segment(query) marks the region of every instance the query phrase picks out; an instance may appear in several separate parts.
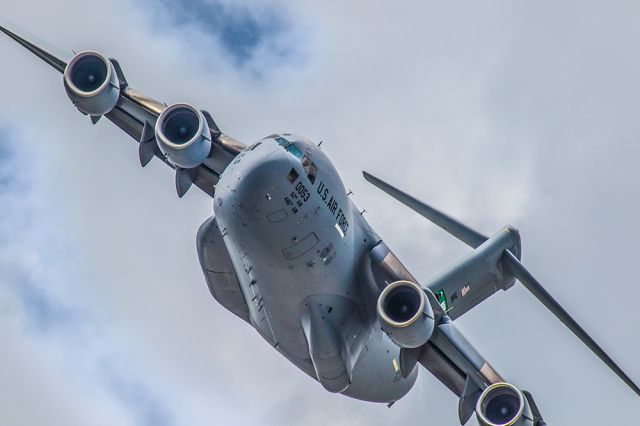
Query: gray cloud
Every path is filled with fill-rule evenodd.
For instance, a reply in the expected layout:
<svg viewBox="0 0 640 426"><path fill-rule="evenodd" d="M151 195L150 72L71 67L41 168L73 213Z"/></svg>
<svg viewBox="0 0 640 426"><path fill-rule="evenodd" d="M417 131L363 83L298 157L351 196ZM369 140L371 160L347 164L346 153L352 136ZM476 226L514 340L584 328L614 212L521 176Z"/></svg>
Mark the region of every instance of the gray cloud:
<svg viewBox="0 0 640 426"><path fill-rule="evenodd" d="M201 52L194 58L210 67L231 67L236 72L244 73L253 78L263 79L287 67L304 62L306 47L301 41L305 36L299 22L289 17L289 10L278 2L257 3L235 2L220 0L173 1L165 0L140 0L139 5L154 11L146 17L150 31L165 37L169 36L182 44L185 49Z"/></svg>
<svg viewBox="0 0 640 426"><path fill-rule="evenodd" d="M185 1L176 2L161 0L158 2L164 10L163 16L159 24L168 24L179 29L198 29L215 41L221 44L224 50L240 68L254 58L258 50L265 45L271 50L271 54L278 56L285 62L291 52L292 46L281 45L279 38L292 23L287 22L284 16L287 10L272 5L255 10L243 4L207 0ZM202 40L197 40L194 46L203 46Z"/></svg>
<svg viewBox="0 0 640 426"><path fill-rule="evenodd" d="M23 337L36 340L39 350L51 357L61 356L66 361L60 362L60 368L73 370L74 380L87 381L88 386L94 387L122 403L132 416L132 424L172 425L170 412L134 374L127 374L123 368L115 364L117 342L106 336L98 321L78 304L86 301L78 285L84 267L74 273L65 273L65 267L78 267L63 261L65 257L73 254L73 250L65 251L55 217L41 207L54 198L38 190L38 184L19 171L33 152L31 148L23 148L27 138L19 132L3 129L0 160L1 180L7 183L0 194L0 203L3 207L0 241L0 318L10 325L9 331L20 334L9 337L13 339ZM3 407L6 413L10 407ZM7 387L2 393L10 391Z"/></svg>
<svg viewBox="0 0 640 426"><path fill-rule="evenodd" d="M301 55L274 56L260 43L243 67L227 50L219 34L194 21L187 27L154 27L162 17L146 3L68 2L65 15L55 5L27 2L11 5L9 18L65 48L96 48L119 59L131 83L164 101L186 99L211 111L225 131L249 143L275 131L296 131L321 141L374 227L423 281L467 251L464 247L364 183L359 172L366 168L489 233L510 222L523 230L525 263L636 379L640 377L633 326L638 321L634 277L639 208L637 197L638 74L636 4L620 2L605 5L547 2L533 4L412 2L401 6L382 2L281 2L286 20L294 29L277 36L290 41L281 45ZM195 258L194 237L198 225L211 213L210 200L194 191L181 201L175 198L171 173L158 162L140 170L134 144L106 122L93 127L65 99L59 77L8 42L0 44L6 59L0 93L13 103L0 105L0 117L27 133L21 144L31 146L28 160L12 161L10 177L32 175L33 185L54 198L30 199L0 232L6 248L24 247L27 261L38 244L32 238L18 244L19 229L31 224L59 223L53 243L74 255L55 273L62 278L79 274L82 279L56 280L62 288L73 283L72 291L48 289L47 300L69 300L72 306L87 306L101 324L94 333L112 336L96 345L123 361L115 364L152 394L137 412L113 394L101 375L70 371L60 359L68 340L54 335L47 344L26 336L19 320L24 313L19 294L0 287L0 319L11 326L0 330L9 337L2 364L21 366L19 374L0 369L24 396L41 388L67 391L82 408L46 394L39 406L57 424L87 424L87 419L104 418L106 425L145 421L159 413L179 424L318 424L335 423L370 425L425 422L455 425L456 399L426 373L407 397L390 409L329 394L285 361L249 328L211 301ZM495 296L459 321L459 326L503 375L533 392L551 424L632 424L637 399L520 287ZM0 410L2 423L19 424L23 405ZM262 23L258 2L243 1L237 7ZM193 40L205 36L216 64L202 58L202 45ZM2 197L4 218L23 189ZM125 380L117 388L125 395L138 387ZM277 71L253 78L261 66ZM44 221L34 211L57 218ZM45 265L57 264L53 255Z"/></svg>

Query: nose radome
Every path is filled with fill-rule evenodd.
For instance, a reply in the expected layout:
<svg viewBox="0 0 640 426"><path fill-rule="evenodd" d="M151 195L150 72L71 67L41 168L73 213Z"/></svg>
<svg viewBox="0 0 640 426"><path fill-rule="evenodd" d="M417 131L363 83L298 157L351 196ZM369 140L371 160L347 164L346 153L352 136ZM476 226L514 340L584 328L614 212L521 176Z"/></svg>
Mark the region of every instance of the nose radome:
<svg viewBox="0 0 640 426"><path fill-rule="evenodd" d="M252 217L262 216L271 211L278 202L283 200L289 189L290 184L287 178L293 166L292 162L286 155L279 153L275 153L259 161L243 164L238 164L238 178L233 196L240 212Z"/></svg>

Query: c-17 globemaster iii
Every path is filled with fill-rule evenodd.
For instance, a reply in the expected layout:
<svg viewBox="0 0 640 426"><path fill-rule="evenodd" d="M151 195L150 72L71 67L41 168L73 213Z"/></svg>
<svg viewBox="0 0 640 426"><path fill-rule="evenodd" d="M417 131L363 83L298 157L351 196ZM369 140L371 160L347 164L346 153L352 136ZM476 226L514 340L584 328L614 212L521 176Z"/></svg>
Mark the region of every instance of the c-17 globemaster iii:
<svg viewBox="0 0 640 426"><path fill-rule="evenodd" d="M392 404L411 391L421 365L459 398L458 418L465 425L474 413L482 426L517 425L539 426L546 425L530 393L509 384L457 329L452 322L499 290L508 290L518 280L625 382L639 396L640 389L550 295L521 263L521 242L518 230L507 226L488 237L365 172L366 180L473 248L468 255L429 282L420 284L356 209L335 168L319 146L304 137L287 133L274 134L248 146L223 133L208 112L183 102L168 106L130 87L118 62L91 50L67 56L6 23L0 29L63 75L64 87L74 106L95 123L103 116L139 142L139 159L143 167L155 158L174 169L177 194L180 198L194 185L214 199L214 215L201 225L196 237L200 263L211 294L224 307L255 328L269 344L328 391L365 401Z"/></svg>

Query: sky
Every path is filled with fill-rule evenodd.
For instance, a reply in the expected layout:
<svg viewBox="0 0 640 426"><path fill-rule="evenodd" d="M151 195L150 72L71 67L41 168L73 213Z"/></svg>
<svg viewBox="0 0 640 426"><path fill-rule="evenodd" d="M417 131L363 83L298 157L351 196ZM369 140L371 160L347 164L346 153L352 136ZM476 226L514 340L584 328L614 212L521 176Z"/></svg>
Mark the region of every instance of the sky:
<svg viewBox="0 0 640 426"><path fill-rule="evenodd" d="M450 213L488 235L511 223L522 231L524 263L636 382L640 381L637 262L640 209L637 160L640 156L639 3L629 1L443 2L202 0L20 1L0 0L1 15L66 51L94 49L119 60L130 84L164 102L186 101L211 112L223 131L248 144L275 132L296 132L321 142L368 220L422 283L468 252L466 247L365 182L360 173L363 169ZM105 119L93 127L67 100L60 75L6 37L0 39L0 287L0 425L299 425L457 424L457 399L424 370L412 392L391 408L330 394L273 350L254 330L218 305L210 296L197 261L195 237L198 226L212 214L212 201L196 189L177 199L171 171L158 161L140 169L136 144ZM507 292L496 295L455 322L468 338L505 378L533 394L549 425L634 424L638 398L519 284Z"/></svg>

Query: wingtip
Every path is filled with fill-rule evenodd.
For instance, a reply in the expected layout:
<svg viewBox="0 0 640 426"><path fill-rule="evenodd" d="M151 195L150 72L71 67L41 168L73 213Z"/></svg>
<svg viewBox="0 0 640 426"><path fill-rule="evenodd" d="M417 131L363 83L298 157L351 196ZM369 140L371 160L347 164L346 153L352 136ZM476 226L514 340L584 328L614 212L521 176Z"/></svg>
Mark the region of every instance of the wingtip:
<svg viewBox="0 0 640 426"><path fill-rule="evenodd" d="M15 28L16 26L14 23L8 20L2 16L0 16L0 30L8 36L13 38L17 36Z"/></svg>
<svg viewBox="0 0 640 426"><path fill-rule="evenodd" d="M63 73L67 63L73 56L67 52L36 36L5 18L0 15L0 31L27 49L53 67Z"/></svg>

